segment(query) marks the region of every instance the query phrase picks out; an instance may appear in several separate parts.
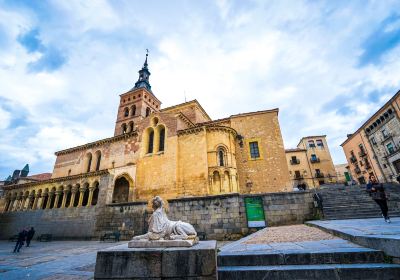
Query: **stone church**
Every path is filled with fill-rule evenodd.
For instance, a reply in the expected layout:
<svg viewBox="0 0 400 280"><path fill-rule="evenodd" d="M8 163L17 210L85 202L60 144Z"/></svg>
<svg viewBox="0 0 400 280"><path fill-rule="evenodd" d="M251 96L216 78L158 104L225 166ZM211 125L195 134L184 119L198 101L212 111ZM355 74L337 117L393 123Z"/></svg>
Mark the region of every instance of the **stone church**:
<svg viewBox="0 0 400 280"><path fill-rule="evenodd" d="M267 110L233 115L222 119L212 120L197 100L191 101L165 108L152 90L149 79L150 73L146 54L146 59L139 73L139 78L132 89L120 95L120 99L114 132L114 136L56 152L56 160L51 176L41 176L4 185L4 195L1 202L3 212L28 211L47 209L84 207L88 208L113 204L117 205L149 200L153 195L159 195L166 199L186 197L198 197L231 193L248 194L278 192L290 190L291 186L283 142L278 119L278 109Z"/></svg>

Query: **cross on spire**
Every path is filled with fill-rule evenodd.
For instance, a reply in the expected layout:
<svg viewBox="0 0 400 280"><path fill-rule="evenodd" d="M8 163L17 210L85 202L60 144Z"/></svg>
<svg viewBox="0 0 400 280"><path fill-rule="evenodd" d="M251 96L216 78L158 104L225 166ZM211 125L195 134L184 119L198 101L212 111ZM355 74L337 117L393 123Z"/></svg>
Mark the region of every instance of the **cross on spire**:
<svg viewBox="0 0 400 280"><path fill-rule="evenodd" d="M148 69L148 54L149 52L147 48L146 50L146 56L144 64L141 70L139 70L139 76L138 80L135 84L135 85L133 89L141 88L145 88L151 92L151 86L149 82L149 77L151 74L149 70Z"/></svg>

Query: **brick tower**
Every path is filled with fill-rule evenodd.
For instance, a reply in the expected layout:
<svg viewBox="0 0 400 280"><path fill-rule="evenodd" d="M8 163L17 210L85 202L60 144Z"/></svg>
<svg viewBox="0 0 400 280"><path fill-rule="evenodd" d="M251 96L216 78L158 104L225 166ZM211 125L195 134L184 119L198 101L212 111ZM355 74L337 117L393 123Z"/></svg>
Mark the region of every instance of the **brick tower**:
<svg viewBox="0 0 400 280"><path fill-rule="evenodd" d="M139 77L133 88L129 91L120 95L120 101L115 128L114 136L120 135L125 133L129 133L134 130L138 121L149 116L152 112L156 112L160 110L161 102L156 98L151 89L151 86L149 82L149 77L151 74L148 68L148 53L146 53L146 58L143 66L139 73Z"/></svg>

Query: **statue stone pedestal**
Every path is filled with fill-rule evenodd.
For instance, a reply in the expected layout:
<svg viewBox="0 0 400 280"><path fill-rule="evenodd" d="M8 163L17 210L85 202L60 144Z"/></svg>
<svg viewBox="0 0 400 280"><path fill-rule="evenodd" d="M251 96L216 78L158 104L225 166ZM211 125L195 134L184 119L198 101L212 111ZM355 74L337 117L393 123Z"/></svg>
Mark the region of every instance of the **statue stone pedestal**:
<svg viewBox="0 0 400 280"><path fill-rule="evenodd" d="M200 241L199 243L190 247L141 248L127 248L126 244L117 246L104 250L98 251L97 255L94 279L129 279L146 278L161 279L176 278L185 279L189 278L200 279L216 279L216 241Z"/></svg>

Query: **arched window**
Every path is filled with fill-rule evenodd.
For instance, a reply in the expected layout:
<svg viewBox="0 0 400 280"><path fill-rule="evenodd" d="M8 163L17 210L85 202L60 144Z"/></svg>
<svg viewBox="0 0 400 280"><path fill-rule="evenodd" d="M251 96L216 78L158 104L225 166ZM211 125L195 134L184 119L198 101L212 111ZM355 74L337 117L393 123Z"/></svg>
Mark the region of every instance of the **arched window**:
<svg viewBox="0 0 400 280"><path fill-rule="evenodd" d="M124 177L119 177L121 178L116 179L113 193L112 202L115 203L128 202L129 188L130 185L128 180Z"/></svg>
<svg viewBox="0 0 400 280"><path fill-rule="evenodd" d="M146 110L146 117L150 116L151 111L149 107L147 107Z"/></svg>
<svg viewBox="0 0 400 280"><path fill-rule="evenodd" d="M124 110L124 117L128 117L129 115L129 110L130 109L126 108Z"/></svg>
<svg viewBox="0 0 400 280"><path fill-rule="evenodd" d="M133 105L131 108L131 116L135 116L136 114L136 105Z"/></svg>
<svg viewBox="0 0 400 280"><path fill-rule="evenodd" d="M63 188L61 186L59 189L60 195L59 193L59 198L56 206L54 207L59 208L61 207L64 196Z"/></svg>
<svg viewBox="0 0 400 280"><path fill-rule="evenodd" d="M80 186L79 183L76 187L77 189L73 203L73 207L77 207L79 203L80 193L79 188L80 190Z"/></svg>
<svg viewBox="0 0 400 280"><path fill-rule="evenodd" d="M68 186L67 189L68 190L66 196L66 200L65 207L69 207L71 202L72 192L71 193L72 186Z"/></svg>
<svg viewBox="0 0 400 280"><path fill-rule="evenodd" d="M218 166L225 166L227 165L226 152L224 148L223 147L219 147L217 150L217 154Z"/></svg>
<svg viewBox="0 0 400 280"><path fill-rule="evenodd" d="M98 201L99 189L99 183L97 182L95 182L95 187L93 191L92 203L91 204L92 206L96 205Z"/></svg>
<svg viewBox="0 0 400 280"><path fill-rule="evenodd" d="M148 147L147 153L153 153L154 139L154 130L151 130L149 134L149 138Z"/></svg>
<svg viewBox="0 0 400 280"><path fill-rule="evenodd" d="M125 134L127 131L127 126L125 123L121 125L121 134Z"/></svg>
<svg viewBox="0 0 400 280"><path fill-rule="evenodd" d="M129 125L129 130L128 128L129 132L132 132L134 129L134 122L130 122Z"/></svg>
<svg viewBox="0 0 400 280"><path fill-rule="evenodd" d="M89 152L86 156L86 164L87 162L86 168L86 172L90 172L92 159L92 154L90 153Z"/></svg>
<svg viewBox="0 0 400 280"><path fill-rule="evenodd" d="M85 187L84 185L84 190L82 202L82 206L87 206L88 202L89 194L88 185L86 185Z"/></svg>
<svg viewBox="0 0 400 280"><path fill-rule="evenodd" d="M101 151L96 151L95 156L96 154L96 166L95 170L98 171L100 170L101 154Z"/></svg>
<svg viewBox="0 0 400 280"><path fill-rule="evenodd" d="M221 148L218 152L218 154L219 166L223 166L225 165L224 162L224 153L222 149Z"/></svg>
<svg viewBox="0 0 400 280"><path fill-rule="evenodd" d="M165 129L166 128L162 127L159 132L159 151L164 151L165 145Z"/></svg>
<svg viewBox="0 0 400 280"><path fill-rule="evenodd" d="M51 191L50 198L50 207L49 207L50 209L54 208L55 204L54 206L55 200L55 191L56 191L54 187Z"/></svg>

